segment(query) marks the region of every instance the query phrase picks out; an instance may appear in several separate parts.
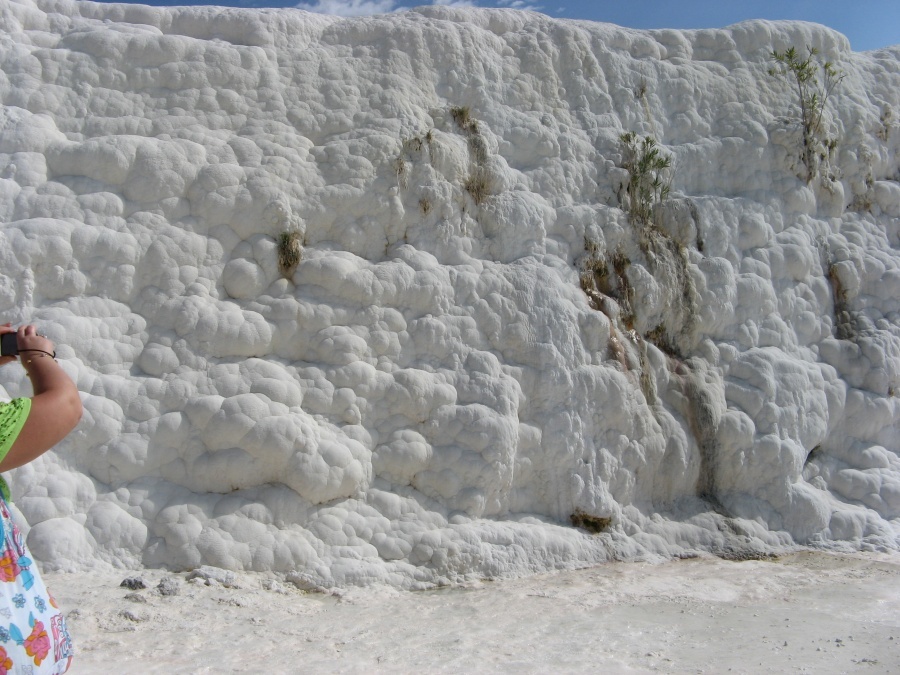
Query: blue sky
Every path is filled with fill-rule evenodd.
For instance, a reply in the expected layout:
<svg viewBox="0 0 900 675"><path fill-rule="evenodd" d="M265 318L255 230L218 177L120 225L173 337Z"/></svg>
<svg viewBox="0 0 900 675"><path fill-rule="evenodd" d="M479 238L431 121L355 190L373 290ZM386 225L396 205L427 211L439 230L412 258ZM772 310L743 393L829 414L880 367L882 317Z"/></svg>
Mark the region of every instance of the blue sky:
<svg viewBox="0 0 900 675"><path fill-rule="evenodd" d="M297 7L311 11L346 16L360 16L396 11L427 4L530 9L558 18L583 19L609 22L636 28L698 28L721 27L751 18L802 20L824 24L846 35L855 51L863 51L900 43L900 0L576 0L203 0L197 2L158 0L144 0L141 4L162 5L219 5L253 7Z"/></svg>

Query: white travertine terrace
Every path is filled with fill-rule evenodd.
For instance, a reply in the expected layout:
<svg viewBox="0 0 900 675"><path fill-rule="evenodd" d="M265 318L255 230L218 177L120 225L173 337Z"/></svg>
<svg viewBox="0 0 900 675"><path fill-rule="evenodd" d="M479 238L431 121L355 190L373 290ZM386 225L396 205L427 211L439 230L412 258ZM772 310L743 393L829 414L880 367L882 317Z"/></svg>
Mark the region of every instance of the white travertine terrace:
<svg viewBox="0 0 900 675"><path fill-rule="evenodd" d="M679 555L706 550L739 556L795 546L896 550L900 542L900 47L855 54L844 36L814 23L752 21L713 31L636 31L607 24L555 20L530 12L432 7L378 17L341 19L291 10L150 7L55 0L0 0L0 317L40 323L84 396L85 419L58 449L11 475L15 502L30 524L29 546L46 567L68 571L98 565L294 572L312 587L383 582L411 589L476 576L511 576L605 560ZM825 107L825 125L837 144L812 183L803 177L796 91L789 80L770 75L771 51L813 46L845 75ZM657 210L657 228L636 227L622 208L622 133L654 137L673 160L671 194ZM612 257L604 287L588 296L579 280L591 264ZM300 263L280 270L278 237L288 231L302 241ZM31 394L14 364L0 372L8 396Z"/></svg>

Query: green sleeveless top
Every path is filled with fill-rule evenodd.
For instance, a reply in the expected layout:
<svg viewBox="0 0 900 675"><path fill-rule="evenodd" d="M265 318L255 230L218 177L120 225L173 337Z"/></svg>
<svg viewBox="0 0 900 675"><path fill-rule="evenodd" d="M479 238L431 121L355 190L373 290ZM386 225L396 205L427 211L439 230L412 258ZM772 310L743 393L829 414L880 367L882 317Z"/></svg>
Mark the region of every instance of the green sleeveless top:
<svg viewBox="0 0 900 675"><path fill-rule="evenodd" d="M0 403L0 462L4 459L17 438L25 423L31 408L31 398L17 398L7 403ZM10 491L4 479L0 476L0 492L5 500L10 501Z"/></svg>

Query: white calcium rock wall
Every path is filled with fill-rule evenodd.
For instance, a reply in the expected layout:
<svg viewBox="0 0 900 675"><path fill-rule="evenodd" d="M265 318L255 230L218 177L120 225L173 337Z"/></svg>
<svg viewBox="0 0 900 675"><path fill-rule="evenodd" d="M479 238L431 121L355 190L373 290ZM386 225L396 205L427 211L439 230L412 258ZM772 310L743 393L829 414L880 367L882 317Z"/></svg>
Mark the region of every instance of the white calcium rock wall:
<svg viewBox="0 0 900 675"><path fill-rule="evenodd" d="M84 420L57 449L9 476L34 555L51 569L209 566L286 574L310 587L381 582L413 588L477 577L509 576L606 560L682 555L701 550L742 557L797 546L897 550L900 536L900 47L855 54L845 37L821 25L752 21L719 30L641 31L516 11L433 7L379 17L341 19L288 10L144 7L59 0L0 0L0 317L37 323L57 343L60 360L83 394ZM813 47L845 75L824 108L823 131L837 140L812 181L805 180L795 87L770 72L772 50ZM671 162L671 192L645 228L628 217L623 133L654 138ZM7 396L31 394L21 370L13 364L0 372ZM301 258L295 266L278 262L289 236Z"/></svg>

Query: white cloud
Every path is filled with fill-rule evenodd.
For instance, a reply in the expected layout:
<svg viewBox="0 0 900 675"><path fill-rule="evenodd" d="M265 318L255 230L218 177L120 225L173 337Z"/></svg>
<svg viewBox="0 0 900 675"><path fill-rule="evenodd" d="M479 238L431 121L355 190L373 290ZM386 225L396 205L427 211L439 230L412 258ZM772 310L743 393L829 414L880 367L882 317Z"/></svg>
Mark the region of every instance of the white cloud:
<svg viewBox="0 0 900 675"><path fill-rule="evenodd" d="M498 5L514 9L540 11L543 6L523 0L498 0Z"/></svg>
<svg viewBox="0 0 900 675"><path fill-rule="evenodd" d="M296 8L316 13L348 17L368 16L392 12L398 8L395 0L316 0L316 3L299 3Z"/></svg>

